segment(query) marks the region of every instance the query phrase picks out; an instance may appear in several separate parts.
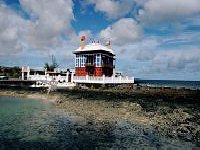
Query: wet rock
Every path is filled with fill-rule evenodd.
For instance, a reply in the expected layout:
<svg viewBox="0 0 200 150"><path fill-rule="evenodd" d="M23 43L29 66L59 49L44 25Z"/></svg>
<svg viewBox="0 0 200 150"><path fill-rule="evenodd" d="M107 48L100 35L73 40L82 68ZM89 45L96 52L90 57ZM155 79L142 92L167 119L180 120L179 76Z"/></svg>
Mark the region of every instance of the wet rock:
<svg viewBox="0 0 200 150"><path fill-rule="evenodd" d="M175 109L173 112L174 115L175 113L178 117L178 115L183 118L189 118L190 117L189 113L185 112L181 109Z"/></svg>
<svg viewBox="0 0 200 150"><path fill-rule="evenodd" d="M93 121L88 121L87 124L89 125L93 125Z"/></svg>
<svg viewBox="0 0 200 150"><path fill-rule="evenodd" d="M171 108L167 107L161 107L157 109L158 115L167 115L167 114L172 112Z"/></svg>
<svg viewBox="0 0 200 150"><path fill-rule="evenodd" d="M200 146L200 131L196 131L198 132L194 135L194 141L198 144L196 145Z"/></svg>
<svg viewBox="0 0 200 150"><path fill-rule="evenodd" d="M121 102L121 107L126 108L130 107L129 106L129 103L127 102Z"/></svg>
<svg viewBox="0 0 200 150"><path fill-rule="evenodd" d="M77 127L76 130L76 131L79 135L83 130L83 128L81 127Z"/></svg>
<svg viewBox="0 0 200 150"><path fill-rule="evenodd" d="M143 129L143 134L150 137L154 135L155 133L153 129L154 128L149 128L147 127Z"/></svg>
<svg viewBox="0 0 200 150"><path fill-rule="evenodd" d="M73 137L77 137L78 135L78 133L74 130L72 130L72 135Z"/></svg>
<svg viewBox="0 0 200 150"><path fill-rule="evenodd" d="M131 110L134 111L141 111L142 109L143 108L139 105L141 104L135 103L130 103L129 105Z"/></svg>
<svg viewBox="0 0 200 150"><path fill-rule="evenodd" d="M177 133L177 130L174 130L173 128L172 133L174 135L178 134Z"/></svg>
<svg viewBox="0 0 200 150"><path fill-rule="evenodd" d="M156 113L154 112L149 112L145 113L145 116L151 118L155 117L156 115Z"/></svg>
<svg viewBox="0 0 200 150"><path fill-rule="evenodd" d="M121 99L124 95L111 95L107 94L107 97L113 97L114 100L109 99L109 101L104 97L99 96L99 100L97 101L94 96L92 101L84 96L84 100L80 94L79 99L74 99L70 97L64 103L64 107L74 115L80 115L85 118L87 118L85 124L89 131L93 133L93 125L98 127L97 133L103 135L113 128L112 126L118 126L121 120L134 122L138 122L142 124L155 126L157 127L156 131L158 131L159 135L168 136L174 138L180 138L186 141L199 142L199 132L198 125L199 115L199 109L195 112L189 108L184 106L186 104L181 104L181 107L180 107L172 102L169 103L163 100L167 100L171 99L170 95L165 98L160 94L156 100L154 93L150 97L148 92L146 92L146 96L143 92L143 96L136 95L137 97L136 99L130 98L126 100ZM145 129L143 134L146 136L151 137L151 134L148 129ZM118 129L120 134L122 134L123 130L129 130L128 126L127 129L121 128ZM75 131L79 134L83 132L79 128ZM114 125L111 125L105 121L109 120L110 123L112 119ZM115 119L119 121L115 123Z"/></svg>
<svg viewBox="0 0 200 150"><path fill-rule="evenodd" d="M58 99L57 98L56 103L60 104L64 102L63 101L62 99Z"/></svg>
<svg viewBox="0 0 200 150"><path fill-rule="evenodd" d="M177 130L177 132L178 136L182 138L183 139L191 141L192 139L192 137L189 130L185 127L179 127Z"/></svg>

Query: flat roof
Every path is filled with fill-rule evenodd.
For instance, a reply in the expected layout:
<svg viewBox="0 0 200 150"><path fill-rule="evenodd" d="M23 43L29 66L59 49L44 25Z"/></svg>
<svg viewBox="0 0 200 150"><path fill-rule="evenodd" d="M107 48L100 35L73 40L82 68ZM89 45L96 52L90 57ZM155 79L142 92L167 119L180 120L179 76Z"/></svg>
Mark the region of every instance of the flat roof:
<svg viewBox="0 0 200 150"><path fill-rule="evenodd" d="M81 46L73 52L74 54L82 52L96 51L100 51L99 50L105 51L113 55L115 55L114 51L110 48L104 47L106 46L101 45L101 43L90 43L92 44L84 45L86 46L82 49L81 50Z"/></svg>

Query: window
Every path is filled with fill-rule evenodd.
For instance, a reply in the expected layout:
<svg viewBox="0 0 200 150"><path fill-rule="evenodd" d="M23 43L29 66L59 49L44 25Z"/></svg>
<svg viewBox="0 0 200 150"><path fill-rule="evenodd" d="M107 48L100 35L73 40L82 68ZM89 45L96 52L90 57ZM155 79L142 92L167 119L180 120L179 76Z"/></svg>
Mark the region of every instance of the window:
<svg viewBox="0 0 200 150"><path fill-rule="evenodd" d="M78 67L80 67L80 56L78 56Z"/></svg>
<svg viewBox="0 0 200 150"><path fill-rule="evenodd" d="M83 55L81 55L81 67L84 67L85 65L85 56Z"/></svg>
<svg viewBox="0 0 200 150"><path fill-rule="evenodd" d="M76 56L75 61L75 67L78 67L78 56Z"/></svg>
<svg viewBox="0 0 200 150"><path fill-rule="evenodd" d="M81 67L81 56L79 56L79 67Z"/></svg>
<svg viewBox="0 0 200 150"><path fill-rule="evenodd" d="M93 55L87 55L86 63L89 65L92 65L93 63Z"/></svg>
<svg viewBox="0 0 200 150"><path fill-rule="evenodd" d="M101 54L96 54L96 59L95 63L97 67L101 66Z"/></svg>

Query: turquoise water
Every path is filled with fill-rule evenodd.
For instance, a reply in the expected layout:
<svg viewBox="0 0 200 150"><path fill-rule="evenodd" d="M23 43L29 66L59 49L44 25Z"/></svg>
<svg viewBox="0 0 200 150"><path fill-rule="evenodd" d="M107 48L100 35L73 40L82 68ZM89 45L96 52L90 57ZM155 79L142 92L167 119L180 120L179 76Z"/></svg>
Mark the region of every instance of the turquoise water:
<svg viewBox="0 0 200 150"><path fill-rule="evenodd" d="M63 111L62 109L56 108L53 104L40 100L28 100L19 98L11 97L0 97L0 149L70 149L91 149L98 148L105 149L114 148L112 149L121 148L147 148L149 147L158 149L161 148L166 148L189 149L195 147L193 144L180 141L176 139L169 139L164 137L160 137L154 129L150 127L148 128L144 128L135 124L129 122L125 122L121 121L116 124L112 122L107 122L101 123L96 124L91 120L85 123L82 123L78 121L79 116L69 116L67 112Z"/></svg>
<svg viewBox="0 0 200 150"><path fill-rule="evenodd" d="M63 111L55 109L55 108L52 104L37 100L26 100L18 98L8 97L0 97L0 149L14 148L23 148L21 147L29 148L48 147L52 148L58 145L56 140L60 140L57 136L60 131L61 127L60 127L63 122L67 125L70 124L69 119L64 115Z"/></svg>

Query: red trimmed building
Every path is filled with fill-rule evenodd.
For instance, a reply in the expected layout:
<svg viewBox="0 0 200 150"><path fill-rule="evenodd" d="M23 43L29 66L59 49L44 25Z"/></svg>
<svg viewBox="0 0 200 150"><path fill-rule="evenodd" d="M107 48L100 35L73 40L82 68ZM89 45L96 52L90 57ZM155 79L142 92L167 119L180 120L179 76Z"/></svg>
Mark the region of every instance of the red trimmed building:
<svg viewBox="0 0 200 150"><path fill-rule="evenodd" d="M78 76L87 76L85 75L94 76L102 76L104 75L109 77L113 75L113 73L115 66L115 54L111 48L110 47L110 41L106 42L106 45L104 46L99 42L93 42L87 45L85 45L85 36L82 36L81 39L81 45L78 49L74 51L75 56L76 54L75 61L75 75Z"/></svg>

